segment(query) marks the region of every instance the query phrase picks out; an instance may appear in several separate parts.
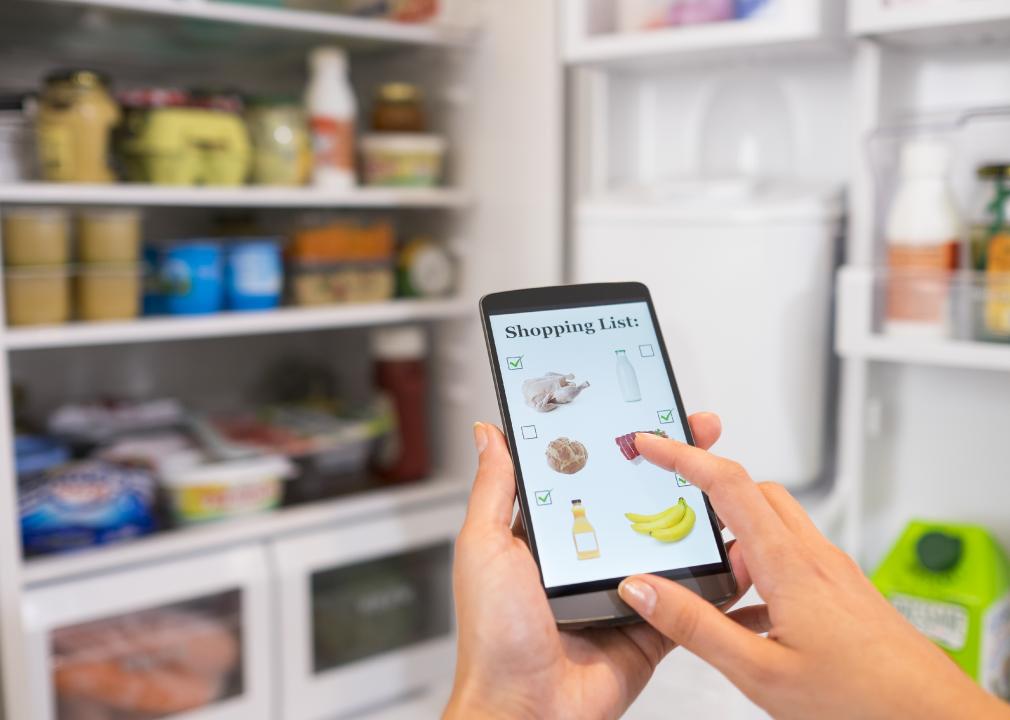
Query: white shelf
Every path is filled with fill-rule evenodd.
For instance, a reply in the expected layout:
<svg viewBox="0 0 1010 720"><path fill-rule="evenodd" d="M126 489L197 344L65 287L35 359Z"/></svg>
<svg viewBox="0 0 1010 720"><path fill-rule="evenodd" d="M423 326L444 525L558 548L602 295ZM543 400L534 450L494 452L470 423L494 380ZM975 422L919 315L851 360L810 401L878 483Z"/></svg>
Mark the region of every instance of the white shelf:
<svg viewBox="0 0 1010 720"><path fill-rule="evenodd" d="M50 2L152 15L222 22L240 25L385 44L398 44L457 47L472 44L473 33L463 28L430 23L408 24L327 13L207 0L49 0Z"/></svg>
<svg viewBox="0 0 1010 720"><path fill-rule="evenodd" d="M846 267L839 272L837 292L836 348L840 356L876 361L995 371L1010 371L1010 344L950 339L928 339L886 335L876 332L873 326L874 310L874 298L880 281L871 268Z"/></svg>
<svg viewBox="0 0 1010 720"><path fill-rule="evenodd" d="M160 561L172 557L195 554L237 544L262 541L291 534L353 521L357 522L369 516L401 512L404 508L428 504L456 502L465 499L470 484L458 480L442 479L413 484L367 491L325 501L287 508L245 518L181 528L118 544L67 554L29 559L23 563L22 582L26 585L39 585L78 576L89 575Z"/></svg>
<svg viewBox="0 0 1010 720"><path fill-rule="evenodd" d="M470 203L469 195L461 191L449 188L395 188L363 187L341 192L319 190L314 188L253 186L231 187L181 187L138 184L115 184L101 185L24 182L0 184L0 203L37 204L203 207L340 208L462 208Z"/></svg>
<svg viewBox="0 0 1010 720"><path fill-rule="evenodd" d="M250 335L264 335L302 331L356 327L447 319L465 317L472 308L457 299L444 300L393 300L381 303L351 304L317 307L292 307L260 312L225 312L203 316L160 316L120 322L71 323L51 326L8 328L2 335L2 345L9 350L13 350L122 344Z"/></svg>
<svg viewBox="0 0 1010 720"><path fill-rule="evenodd" d="M980 42L1010 38L1010 3L1005 0L932 0L902 5L885 5L883 0L850 0L849 31L854 35L875 36L886 40L916 44L948 44L958 42Z"/></svg>

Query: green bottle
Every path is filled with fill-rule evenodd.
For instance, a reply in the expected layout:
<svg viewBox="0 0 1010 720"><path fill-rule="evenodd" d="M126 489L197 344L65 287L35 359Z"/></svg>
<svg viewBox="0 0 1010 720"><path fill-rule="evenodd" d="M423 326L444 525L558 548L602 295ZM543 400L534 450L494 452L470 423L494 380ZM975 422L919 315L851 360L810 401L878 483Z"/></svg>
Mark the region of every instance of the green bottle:
<svg viewBox="0 0 1010 720"><path fill-rule="evenodd" d="M938 645L966 672L987 690L1004 699L1010 700L1010 565L1005 554L990 533L982 527L960 524L912 521L872 577L874 584L909 621Z"/></svg>

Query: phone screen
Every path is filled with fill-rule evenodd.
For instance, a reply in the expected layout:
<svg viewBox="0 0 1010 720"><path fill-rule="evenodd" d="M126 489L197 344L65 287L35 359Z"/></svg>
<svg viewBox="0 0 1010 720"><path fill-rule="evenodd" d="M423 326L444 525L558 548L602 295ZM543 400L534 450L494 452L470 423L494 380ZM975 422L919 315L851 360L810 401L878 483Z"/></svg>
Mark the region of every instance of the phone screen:
<svg viewBox="0 0 1010 720"><path fill-rule="evenodd" d="M685 419L648 303L639 301L597 305L586 305L489 315L488 321L515 448L515 460L528 518L527 527L549 597L612 587L629 574L662 573L671 577L726 572L718 530L704 494L678 475L652 465L639 456L633 439L636 432L652 432L686 442Z"/></svg>

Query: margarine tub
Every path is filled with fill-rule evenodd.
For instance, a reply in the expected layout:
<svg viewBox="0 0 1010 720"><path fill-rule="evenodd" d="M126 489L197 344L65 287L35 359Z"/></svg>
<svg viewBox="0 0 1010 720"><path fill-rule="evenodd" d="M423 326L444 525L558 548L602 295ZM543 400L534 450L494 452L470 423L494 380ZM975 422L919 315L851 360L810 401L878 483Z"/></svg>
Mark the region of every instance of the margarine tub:
<svg viewBox="0 0 1010 720"><path fill-rule="evenodd" d="M235 517L269 510L279 505L283 491L283 481L294 474L294 466L284 457L274 455L214 463L164 468L162 474L162 482L169 495L173 517L179 524L189 524Z"/></svg>

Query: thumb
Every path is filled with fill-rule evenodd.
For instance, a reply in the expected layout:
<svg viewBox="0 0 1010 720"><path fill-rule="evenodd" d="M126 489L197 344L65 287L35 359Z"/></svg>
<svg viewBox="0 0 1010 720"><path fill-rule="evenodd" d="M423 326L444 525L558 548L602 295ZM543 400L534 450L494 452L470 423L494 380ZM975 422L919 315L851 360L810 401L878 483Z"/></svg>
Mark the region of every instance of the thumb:
<svg viewBox="0 0 1010 720"><path fill-rule="evenodd" d="M479 526L499 526L504 530L509 531L516 492L514 469L505 439L500 430L493 425L479 422L474 424L474 439L479 457L479 464L469 500L465 524L470 527Z"/></svg>
<svg viewBox="0 0 1010 720"><path fill-rule="evenodd" d="M720 610L687 587L673 581L653 575L640 575L626 578L619 587L620 597L658 631L713 666L736 684L745 683L759 671L783 660L779 654L787 651L773 642L756 635L724 615Z"/></svg>

